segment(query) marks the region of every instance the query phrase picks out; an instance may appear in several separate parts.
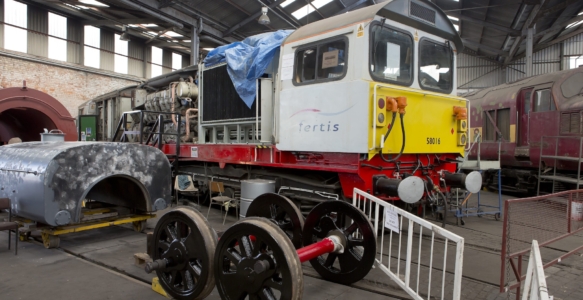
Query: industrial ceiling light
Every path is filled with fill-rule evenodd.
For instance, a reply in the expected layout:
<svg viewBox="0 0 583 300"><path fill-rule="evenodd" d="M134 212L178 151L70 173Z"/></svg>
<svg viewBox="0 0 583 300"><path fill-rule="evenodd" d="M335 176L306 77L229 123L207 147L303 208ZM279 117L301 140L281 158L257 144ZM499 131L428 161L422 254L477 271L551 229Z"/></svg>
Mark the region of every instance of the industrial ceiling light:
<svg viewBox="0 0 583 300"><path fill-rule="evenodd" d="M127 27L128 26L124 25L122 27L122 34L121 34L119 39L123 41L130 41L129 35L127 31Z"/></svg>
<svg viewBox="0 0 583 300"><path fill-rule="evenodd" d="M262 9L262 15L259 17L258 22L258 23L262 25L266 25L270 24L270 20L268 16L267 17L268 7L263 6Z"/></svg>

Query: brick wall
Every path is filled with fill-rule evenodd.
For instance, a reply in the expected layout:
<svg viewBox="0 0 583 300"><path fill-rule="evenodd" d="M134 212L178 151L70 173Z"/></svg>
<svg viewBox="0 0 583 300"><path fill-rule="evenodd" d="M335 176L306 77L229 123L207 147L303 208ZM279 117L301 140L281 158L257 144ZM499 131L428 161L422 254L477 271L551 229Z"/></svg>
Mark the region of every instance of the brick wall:
<svg viewBox="0 0 583 300"><path fill-rule="evenodd" d="M52 96L61 102L69 111L73 117L77 117L78 113L78 106L87 101L98 96L126 86L138 84L139 78L133 80L125 79L78 70L46 64L0 55L0 86L5 88L22 86L22 81L26 80L27 87L39 90Z"/></svg>

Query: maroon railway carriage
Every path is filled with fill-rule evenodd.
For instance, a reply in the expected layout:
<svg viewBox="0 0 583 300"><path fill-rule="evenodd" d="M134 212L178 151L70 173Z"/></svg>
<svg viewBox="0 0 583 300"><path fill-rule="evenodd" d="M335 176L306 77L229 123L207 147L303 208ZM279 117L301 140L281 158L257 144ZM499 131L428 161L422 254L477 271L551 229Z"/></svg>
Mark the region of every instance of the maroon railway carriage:
<svg viewBox="0 0 583 300"><path fill-rule="evenodd" d="M506 191L534 193L537 187L542 137L548 137L544 139L543 149L545 154L555 151L555 139L550 137L560 136L557 148L557 156L579 157L579 139L568 139L563 137L574 137L583 136L582 120L583 114L583 68L572 69L526 78L510 83L481 90L466 96L470 101L470 123L471 141L475 140L477 134L481 133L480 159L498 159L498 140L501 139L502 190ZM577 162L556 159L557 172L572 176L577 172ZM497 179L493 170L484 175L485 186L497 187ZM554 169L555 160L549 158L542 158L543 172ZM473 147L469 159L477 159L477 147ZM567 183L563 188L571 188Z"/></svg>

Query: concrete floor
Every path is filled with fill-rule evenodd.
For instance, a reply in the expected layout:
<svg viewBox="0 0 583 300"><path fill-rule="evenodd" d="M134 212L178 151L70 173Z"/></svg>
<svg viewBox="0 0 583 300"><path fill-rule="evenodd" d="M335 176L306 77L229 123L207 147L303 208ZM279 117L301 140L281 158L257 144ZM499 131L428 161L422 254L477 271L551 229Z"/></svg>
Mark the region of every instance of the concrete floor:
<svg viewBox="0 0 583 300"><path fill-rule="evenodd" d="M62 237L60 249L47 250L38 242L19 243L19 256L7 250L7 234L0 231L0 299L37 299L41 294L44 299L165 299L151 290L149 283L154 276L146 274L143 269L134 265L133 253L145 252L146 234L133 232L129 226L116 226L96 230L71 234ZM464 263L462 285L462 299L507 299L508 295L499 293L500 259L502 221L496 221L493 216L465 218L465 226L455 225L455 218L448 219L447 229L465 238ZM331 283L320 279L308 262L304 266L304 299L376 299L409 298L401 289L376 267L363 280L349 287ZM550 293L557 299L583 299L583 286L579 285L583 278L583 261L579 255L568 259L546 270ZM553 258L583 243L583 237L577 236L542 250L543 260ZM237 220L232 212L227 218L227 222L223 225L220 210L212 208L209 220L216 231L224 231ZM497 194L481 192L483 204L497 205ZM433 253L436 258L434 270L440 270L439 263L444 251L436 248ZM150 219L147 232L154 229L157 219ZM216 290L206 299L220 299ZM470 207L476 205L477 198L473 195L469 202ZM433 284L432 289L432 299L438 289ZM422 264L428 253L422 251ZM421 274L426 274L427 268L421 268ZM208 208L203 206L202 210L205 215ZM513 198L504 195L503 199ZM383 251L387 253L386 245Z"/></svg>
<svg viewBox="0 0 583 300"><path fill-rule="evenodd" d="M7 232L0 232L0 299L43 299L50 300L73 299L166 299L151 289L150 282L155 275L145 273L142 267L134 265L133 253L146 252L146 234L134 232L129 226L115 226L61 236L60 249L44 249L38 234L33 233L34 240L19 243L18 255L7 249L8 236ZM393 299L387 296L352 287L335 284L314 277L304 276L304 299L365 299L370 300ZM224 226L219 210L211 209L209 221L217 231L223 231L236 221L234 215L229 215ZM216 289L205 299L214 300L221 299ZM148 231L152 231L158 218L148 220ZM202 206L205 215L208 208Z"/></svg>

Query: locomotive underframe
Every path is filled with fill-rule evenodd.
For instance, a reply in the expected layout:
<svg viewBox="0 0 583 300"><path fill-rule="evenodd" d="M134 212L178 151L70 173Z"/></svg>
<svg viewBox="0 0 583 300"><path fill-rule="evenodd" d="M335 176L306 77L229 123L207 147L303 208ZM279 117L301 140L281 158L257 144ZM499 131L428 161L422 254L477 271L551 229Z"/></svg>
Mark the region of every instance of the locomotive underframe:
<svg viewBox="0 0 583 300"><path fill-rule="evenodd" d="M276 148L250 145L192 144L181 144L180 149L179 162L175 173L191 175L203 192L203 201L207 201L208 181L221 181L233 192L240 188L240 181L255 178L271 179L276 181L276 191L293 199L304 212L308 212L317 203L332 199L350 199L355 187L374 194L373 175L384 175L390 178L400 177L405 178L414 174L429 182L428 186L442 186L440 182L443 172L455 173L457 166L454 154L433 155L421 154L404 154L397 163L387 163L376 157L369 161L365 159L365 155L346 153L324 153L280 151ZM162 150L170 156L176 153L176 144L164 144ZM380 197L390 201L398 200L398 197L384 197Z"/></svg>

